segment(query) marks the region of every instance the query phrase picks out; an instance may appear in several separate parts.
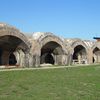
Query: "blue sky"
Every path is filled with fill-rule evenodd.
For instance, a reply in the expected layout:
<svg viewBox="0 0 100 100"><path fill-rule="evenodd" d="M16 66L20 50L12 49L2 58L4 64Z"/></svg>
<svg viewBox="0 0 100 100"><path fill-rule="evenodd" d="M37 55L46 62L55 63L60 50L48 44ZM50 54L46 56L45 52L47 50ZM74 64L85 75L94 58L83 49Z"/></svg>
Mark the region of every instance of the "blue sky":
<svg viewBox="0 0 100 100"><path fill-rule="evenodd" d="M14 26L21 30L22 32L26 32L27 33L32 34L32 32L53 32L55 35L60 36L66 38L76 38L89 39L93 39L94 36L100 36L100 0L0 0L0 22L4 22Z"/></svg>

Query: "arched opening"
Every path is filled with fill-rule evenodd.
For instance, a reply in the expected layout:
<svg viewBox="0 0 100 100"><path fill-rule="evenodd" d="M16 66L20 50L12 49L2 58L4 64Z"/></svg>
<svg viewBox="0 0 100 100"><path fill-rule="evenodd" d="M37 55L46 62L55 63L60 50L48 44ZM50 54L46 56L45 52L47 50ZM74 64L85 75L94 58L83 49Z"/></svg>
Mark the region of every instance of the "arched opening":
<svg viewBox="0 0 100 100"><path fill-rule="evenodd" d="M52 55L48 53L45 57L45 63L55 64L54 63L54 59Z"/></svg>
<svg viewBox="0 0 100 100"><path fill-rule="evenodd" d="M17 62L16 59L15 55L12 53L11 53L9 57L9 65L16 65Z"/></svg>
<svg viewBox="0 0 100 100"><path fill-rule="evenodd" d="M4 35L6 36L1 36L0 39L0 65L16 65L17 61L15 56L14 53L16 50L17 49L25 49L26 44L25 46L25 44L21 39L14 36L8 35Z"/></svg>
<svg viewBox="0 0 100 100"><path fill-rule="evenodd" d="M48 64L48 63L51 64L58 64L56 65L62 64L62 58L63 52L62 47L57 43L52 41L47 43L41 48L41 53L40 64L45 64L43 63Z"/></svg>
<svg viewBox="0 0 100 100"><path fill-rule="evenodd" d="M94 61L93 63L100 63L100 49L96 47L93 51L93 55Z"/></svg>
<svg viewBox="0 0 100 100"><path fill-rule="evenodd" d="M79 45L74 48L73 59L73 63L76 64L86 64L87 62L87 58L86 51L85 47L81 46L83 45Z"/></svg>

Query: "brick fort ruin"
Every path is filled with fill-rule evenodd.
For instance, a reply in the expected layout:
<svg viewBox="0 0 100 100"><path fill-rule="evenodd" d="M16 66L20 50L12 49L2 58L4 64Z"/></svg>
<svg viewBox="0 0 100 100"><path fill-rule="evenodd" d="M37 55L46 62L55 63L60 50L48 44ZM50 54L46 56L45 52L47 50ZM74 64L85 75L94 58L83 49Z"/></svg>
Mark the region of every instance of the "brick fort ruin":
<svg viewBox="0 0 100 100"><path fill-rule="evenodd" d="M11 66L26 67L38 67L42 65L43 64L59 65L63 65L82 64L87 64L100 63L100 38L96 38L97 40L98 41L83 40L74 38L72 39L61 38L57 36L56 36L52 33L48 32L42 33L44 32L36 32L30 37L24 35L24 33L23 33L14 27L4 23L0 23L0 66L1 66L0 68L5 67Z"/></svg>

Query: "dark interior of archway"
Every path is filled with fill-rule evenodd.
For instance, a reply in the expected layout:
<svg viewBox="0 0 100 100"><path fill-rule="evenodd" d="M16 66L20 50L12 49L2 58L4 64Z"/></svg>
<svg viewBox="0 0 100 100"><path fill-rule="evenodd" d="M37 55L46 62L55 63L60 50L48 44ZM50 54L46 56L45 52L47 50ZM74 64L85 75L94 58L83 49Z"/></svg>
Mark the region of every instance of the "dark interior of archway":
<svg viewBox="0 0 100 100"><path fill-rule="evenodd" d="M82 51L86 52L85 48L81 45L79 45L75 47L74 50L73 59L78 59L78 54L79 52L82 53L81 51Z"/></svg>
<svg viewBox="0 0 100 100"><path fill-rule="evenodd" d="M100 50L97 46L93 51L93 55L94 53L96 57L97 56L100 55ZM98 60L94 58L94 55L93 58L93 63L97 62L96 63L98 62Z"/></svg>
<svg viewBox="0 0 100 100"><path fill-rule="evenodd" d="M48 53L45 57L45 63L54 64L54 59L52 55Z"/></svg>
<svg viewBox="0 0 100 100"><path fill-rule="evenodd" d="M0 39L0 65L7 65L10 64L10 65L14 64L15 66L16 62L15 64L16 61L14 55L11 54L9 58L9 54L12 52L13 53L16 49L23 41L20 39L14 36L11 36L7 35L5 36L1 36ZM8 64L6 63L1 64L3 63L1 62L4 62L5 59L1 56L5 55L4 52L8 52L6 56L8 57L8 62L7 60Z"/></svg>
<svg viewBox="0 0 100 100"><path fill-rule="evenodd" d="M10 51L14 51L18 45L22 42L19 38L12 36L3 36L1 37L0 38L0 48L2 48L2 50Z"/></svg>
<svg viewBox="0 0 100 100"><path fill-rule="evenodd" d="M93 51L93 53L97 53L95 52L100 51L100 49L96 47Z"/></svg>
<svg viewBox="0 0 100 100"><path fill-rule="evenodd" d="M41 64L46 63L54 64L55 62L55 60L53 56L54 55L62 54L62 47L57 43L52 41L50 42L49 42L42 47L41 52L41 58L40 62ZM43 56L45 57L42 57Z"/></svg>
<svg viewBox="0 0 100 100"><path fill-rule="evenodd" d="M12 53L11 53L9 57L9 65L16 65L17 62L16 59L15 55Z"/></svg>

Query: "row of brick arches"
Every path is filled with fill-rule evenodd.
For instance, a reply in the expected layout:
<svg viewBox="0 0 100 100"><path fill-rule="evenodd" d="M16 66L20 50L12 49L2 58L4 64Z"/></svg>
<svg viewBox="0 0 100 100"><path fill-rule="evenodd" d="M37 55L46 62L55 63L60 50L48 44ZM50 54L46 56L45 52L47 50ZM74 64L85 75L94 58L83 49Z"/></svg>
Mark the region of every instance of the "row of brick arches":
<svg viewBox="0 0 100 100"><path fill-rule="evenodd" d="M8 66L16 65L24 67L24 66L28 67L39 66L42 64L62 65L77 64L85 64L96 63L100 63L100 44L96 42L88 41L83 41L79 39L62 39L56 36L51 33L42 33L40 32L34 33L32 37L28 37L15 28L6 24L1 23L0 26L0 65L10 65Z"/></svg>

